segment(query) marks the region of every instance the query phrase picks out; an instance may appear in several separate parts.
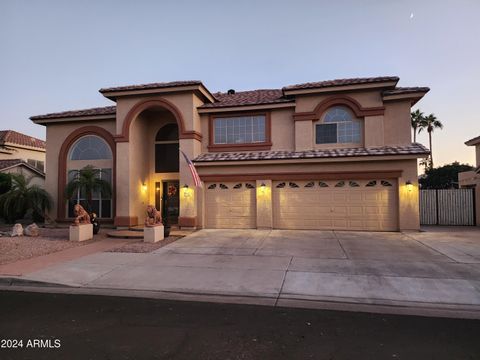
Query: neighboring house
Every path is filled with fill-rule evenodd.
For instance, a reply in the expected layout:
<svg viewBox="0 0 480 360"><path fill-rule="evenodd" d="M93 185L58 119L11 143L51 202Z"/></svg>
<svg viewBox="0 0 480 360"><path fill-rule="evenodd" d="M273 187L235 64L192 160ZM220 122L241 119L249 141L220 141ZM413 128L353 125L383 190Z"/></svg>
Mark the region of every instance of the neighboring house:
<svg viewBox="0 0 480 360"><path fill-rule="evenodd" d="M33 137L11 130L2 130L0 133L0 172L11 173L19 173L23 174L27 177L31 176L35 177L31 182L43 186L45 182L45 156L46 150L45 141Z"/></svg>
<svg viewBox="0 0 480 360"><path fill-rule="evenodd" d="M47 127L47 166L46 188L54 196L56 207L51 215L58 220L65 220L72 216L72 203L84 200L81 193L70 203L63 197L65 185L80 169L89 164L105 170L102 175L113 184L114 196L111 200L97 193L94 197L94 209L102 218L111 219L119 228L143 223L147 203L155 204L169 221L185 227L210 228L225 228L391 230L419 229L417 159L429 155L426 147L411 142L410 108L430 90L424 87L397 88L399 77L376 77L335 80L301 84L275 89L220 93L212 93L199 81L185 81L105 88L99 91L106 97L116 102L114 106L33 116L32 121ZM179 148L192 159L204 184L200 188L195 187L187 164L179 153Z"/></svg>
<svg viewBox="0 0 480 360"><path fill-rule="evenodd" d="M480 136L478 136L465 142L466 146L475 146L476 164L475 170L462 172L458 174L458 178L459 184L461 188L474 188L475 192L476 216L476 222L480 227Z"/></svg>
<svg viewBox="0 0 480 360"><path fill-rule="evenodd" d="M45 185L45 173L34 167L21 159L10 159L6 160L0 160L0 173L6 173L21 174L28 178L32 177L31 184L35 184L44 187Z"/></svg>

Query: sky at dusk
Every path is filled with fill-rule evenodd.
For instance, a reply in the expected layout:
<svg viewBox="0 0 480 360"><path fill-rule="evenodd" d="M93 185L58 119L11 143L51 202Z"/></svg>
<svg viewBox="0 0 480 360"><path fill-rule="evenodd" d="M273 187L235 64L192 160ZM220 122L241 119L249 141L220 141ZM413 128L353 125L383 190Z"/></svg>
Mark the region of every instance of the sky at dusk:
<svg viewBox="0 0 480 360"><path fill-rule="evenodd" d="M49 1L0 0L0 129L12 129L45 139L45 128L30 122L29 116L53 112L114 104L97 92L102 87L142 83L192 79L201 80L213 92L233 88L237 91L262 88L279 88L290 84L339 78L396 75L401 78L398 86L427 86L432 89L416 106L426 113L434 113L445 127L434 134L433 152L436 166L456 161L474 164L474 148L463 145L465 141L480 134L480 116L476 113L480 99L478 84L480 80L480 0L427 0L405 1L401 0L271 1L183 1L105 1ZM428 145L427 137L421 134L419 141Z"/></svg>

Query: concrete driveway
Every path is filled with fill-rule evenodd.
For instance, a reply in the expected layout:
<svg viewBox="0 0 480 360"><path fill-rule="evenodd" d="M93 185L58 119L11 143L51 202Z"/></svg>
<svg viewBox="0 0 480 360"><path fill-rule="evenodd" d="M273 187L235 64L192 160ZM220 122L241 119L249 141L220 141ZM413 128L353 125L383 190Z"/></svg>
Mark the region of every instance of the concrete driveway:
<svg viewBox="0 0 480 360"><path fill-rule="evenodd" d="M92 289L128 290L124 294L143 291L205 299L213 298L219 301L246 302L271 305L335 308L336 304L346 304L356 309L373 305L373 311L385 311L392 307L403 308L407 307L424 309L419 313L426 314L430 311L468 311L474 318L480 314L480 232L478 228L431 228L424 232L397 233L344 232L338 231L238 230L201 230L149 254L115 253L105 252L87 256L29 274L24 278Z"/></svg>

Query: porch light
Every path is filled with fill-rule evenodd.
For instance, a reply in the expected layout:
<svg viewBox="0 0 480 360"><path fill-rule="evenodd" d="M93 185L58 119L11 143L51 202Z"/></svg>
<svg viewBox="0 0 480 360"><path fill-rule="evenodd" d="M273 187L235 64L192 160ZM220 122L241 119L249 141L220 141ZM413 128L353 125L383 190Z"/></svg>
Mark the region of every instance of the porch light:
<svg viewBox="0 0 480 360"><path fill-rule="evenodd" d="M413 189L413 183L409 180L407 181L406 182L406 186L408 191L411 192Z"/></svg>
<svg viewBox="0 0 480 360"><path fill-rule="evenodd" d="M189 187L186 183L183 187L184 193L184 197L188 197L189 195Z"/></svg>
<svg viewBox="0 0 480 360"><path fill-rule="evenodd" d="M266 185L263 181L260 186L261 192L264 193L266 189Z"/></svg>
<svg viewBox="0 0 480 360"><path fill-rule="evenodd" d="M147 190L147 186L145 182L142 184L142 189L145 193Z"/></svg>

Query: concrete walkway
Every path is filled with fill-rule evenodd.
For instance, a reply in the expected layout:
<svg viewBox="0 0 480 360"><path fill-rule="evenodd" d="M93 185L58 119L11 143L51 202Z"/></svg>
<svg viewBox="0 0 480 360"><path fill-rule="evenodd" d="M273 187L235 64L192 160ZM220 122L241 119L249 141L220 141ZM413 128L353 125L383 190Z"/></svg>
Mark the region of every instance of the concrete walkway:
<svg viewBox="0 0 480 360"><path fill-rule="evenodd" d="M291 306L362 310L378 312L400 312L427 315L456 316L480 318L480 228L447 229L432 228L424 232L401 233L265 230L205 230L199 231L151 253L143 254L102 252L82 257L27 274L21 278L73 286L85 293L95 291L116 294L231 302L244 302L277 306Z"/></svg>

